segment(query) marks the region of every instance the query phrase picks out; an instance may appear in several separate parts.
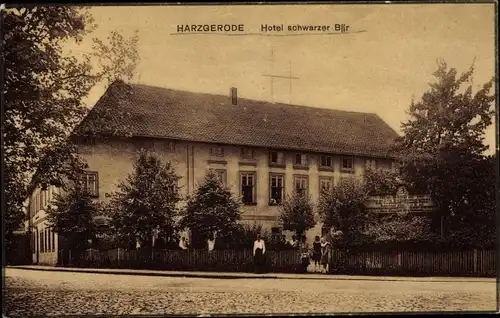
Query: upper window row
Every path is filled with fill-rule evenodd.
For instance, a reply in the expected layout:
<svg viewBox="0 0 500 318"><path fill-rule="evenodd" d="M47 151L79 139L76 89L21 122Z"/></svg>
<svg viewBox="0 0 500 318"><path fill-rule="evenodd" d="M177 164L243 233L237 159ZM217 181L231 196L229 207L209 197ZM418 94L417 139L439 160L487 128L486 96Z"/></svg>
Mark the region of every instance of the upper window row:
<svg viewBox="0 0 500 318"><path fill-rule="evenodd" d="M285 153L282 151L269 151L269 165L281 166L285 165ZM309 163L309 156L304 153L295 153L293 160L293 165L296 167L308 167ZM343 156L341 159L341 170L346 171L354 171L354 160L352 156ZM319 160L319 166L322 168L333 169L333 164L334 160L332 155L320 155ZM241 158L246 159L255 159L255 154L253 148L241 148ZM220 146L215 146L210 148L210 157L224 157L224 148Z"/></svg>
<svg viewBox="0 0 500 318"><path fill-rule="evenodd" d="M269 157L269 161L271 165L285 165L285 158L284 152L276 151L271 151ZM308 155L303 153L296 153L293 159L293 165L296 167L307 167L309 164ZM333 156L329 155L320 155L319 160L319 164L320 168L333 169L334 165L334 161ZM341 170L346 171L354 171L354 161L353 157L349 156L342 156L341 159Z"/></svg>

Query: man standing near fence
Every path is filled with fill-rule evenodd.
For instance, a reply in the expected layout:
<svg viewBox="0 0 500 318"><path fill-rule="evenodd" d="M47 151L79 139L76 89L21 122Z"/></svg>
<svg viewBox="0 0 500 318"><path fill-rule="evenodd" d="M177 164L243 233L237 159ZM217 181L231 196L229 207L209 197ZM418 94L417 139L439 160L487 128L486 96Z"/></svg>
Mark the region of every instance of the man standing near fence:
<svg viewBox="0 0 500 318"><path fill-rule="evenodd" d="M208 251L210 252L214 250L215 246L215 241L217 232L210 232L207 241Z"/></svg>
<svg viewBox="0 0 500 318"><path fill-rule="evenodd" d="M256 240L255 240L253 249L254 263L254 267L255 273L263 273L264 269L264 258L266 249L264 240L262 239L260 234L257 234Z"/></svg>

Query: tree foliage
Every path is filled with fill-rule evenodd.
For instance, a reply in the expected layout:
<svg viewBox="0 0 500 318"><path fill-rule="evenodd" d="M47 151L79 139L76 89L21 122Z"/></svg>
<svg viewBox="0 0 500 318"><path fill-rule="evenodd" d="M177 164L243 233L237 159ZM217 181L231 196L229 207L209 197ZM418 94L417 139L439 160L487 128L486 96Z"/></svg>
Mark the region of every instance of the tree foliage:
<svg viewBox="0 0 500 318"><path fill-rule="evenodd" d="M430 90L424 93L420 102L412 102L409 113L409 120L401 125L404 135L398 142L396 148L402 156L402 172L404 179L418 189L430 194L437 201L441 211L448 211L459 213L467 202L471 202L473 193L481 191L483 181L476 179L474 171L477 165L483 164L483 153L488 147L483 144L485 129L492 124L492 118L494 114L493 103L496 97L491 92L493 80L486 83L480 90L473 94L472 79L474 67L457 77L457 72L454 68L448 69L446 63L440 62L437 70L434 74L437 82L430 84Z"/></svg>
<svg viewBox="0 0 500 318"><path fill-rule="evenodd" d="M318 209L323 221L326 226L335 228L337 231L341 231L342 235L339 244L352 245L364 240L364 233L366 226L371 222L372 217L365 207L364 203L368 197L369 193L368 189L362 181L355 178L341 178L339 182L328 191L323 192L318 203Z"/></svg>
<svg viewBox="0 0 500 318"><path fill-rule="evenodd" d="M490 215L490 225L494 224L493 220L495 196L494 191L495 173L491 160L484 156L484 152L489 147L483 144L485 129L492 124L495 95L492 91L493 79L486 83L477 92L473 92L472 81L474 70L473 66L465 73L458 75L454 68L448 69L446 63L440 61L437 71L433 74L436 78L436 82L431 84L429 91L425 92L420 101L411 103L408 121L402 124L404 136L397 142L396 149L401 156L401 175L412 187L430 195L438 207L438 216L446 216L450 222L448 228L453 231L458 230L460 223L466 226L465 220L474 221L481 214Z"/></svg>
<svg viewBox="0 0 500 318"><path fill-rule="evenodd" d="M76 181L64 194L55 194L54 199L47 210L48 220L52 230L65 238L68 242L71 248L78 250L82 250L88 246L88 240L94 240L96 232L96 224L93 219L101 213L101 205L97 202L93 201L88 191L80 184Z"/></svg>
<svg viewBox="0 0 500 318"><path fill-rule="evenodd" d="M365 186L367 190L370 195L383 195L394 194L399 186L404 183L399 173L396 169L367 169L364 176Z"/></svg>
<svg viewBox="0 0 500 318"><path fill-rule="evenodd" d="M279 218L284 230L292 231L296 233L298 237L302 237L305 232L315 226L316 222L314 215L314 209L309 196L307 196L305 192L295 192L290 196L289 194L287 197L279 206Z"/></svg>
<svg viewBox="0 0 500 318"><path fill-rule="evenodd" d="M495 99L495 95L491 93L493 79L483 85L481 89L474 94L472 84L474 70L473 66L466 72L458 76L455 68L448 69L446 62L439 61L437 71L432 74L436 77L436 82L430 84L430 90L424 93L420 102L412 102L409 113L410 119L402 125L404 136L400 142L400 148L410 150L418 154L439 154L441 150L458 149L468 154L475 155L481 155L488 147L483 142L485 129L492 124L492 117L494 113L493 103Z"/></svg>
<svg viewBox="0 0 500 318"><path fill-rule="evenodd" d="M175 235L175 221L179 213L178 204L180 200L178 182L179 178L169 162L164 163L155 155L142 150L135 163L133 172L127 176L126 180L119 183L117 191L111 194L111 199L108 205L112 212L112 227L121 238L131 241L138 239L141 246L147 245L151 240L153 234L158 230L158 236L169 238Z"/></svg>
<svg viewBox="0 0 500 318"><path fill-rule="evenodd" d="M197 234L202 242L205 242L211 233L217 232L217 238L230 237L232 233L236 230L237 224L241 214L240 207L241 205L239 201L233 194L222 182L214 171L211 169L206 172L204 180L198 187L194 195L188 198L187 205L183 212L183 216L179 223L179 227L188 229Z"/></svg>
<svg viewBox="0 0 500 318"><path fill-rule="evenodd" d="M93 49L90 53L77 55L67 51L67 45L72 44L79 46L92 32L96 27L87 8L72 6L27 6L22 8L10 8L2 11L2 56L4 64L4 133L5 167L4 172L5 196L7 203L5 218L7 224L5 232L9 233L17 228L23 219L22 204L27 196L30 183L59 186L76 171L84 167L83 161L77 157L75 147L68 141L68 135L75 126L87 113L87 109L83 101L93 87L100 82L109 83L118 78L130 77L138 61L137 43L138 39L137 34L128 39L113 31L107 41L95 39Z"/></svg>

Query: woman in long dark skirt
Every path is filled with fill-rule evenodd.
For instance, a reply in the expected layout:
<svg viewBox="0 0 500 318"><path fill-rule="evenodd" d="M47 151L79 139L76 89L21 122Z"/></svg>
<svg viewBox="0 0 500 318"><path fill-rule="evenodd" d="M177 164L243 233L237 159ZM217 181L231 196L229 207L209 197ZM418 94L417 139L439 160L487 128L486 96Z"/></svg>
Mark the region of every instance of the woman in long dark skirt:
<svg viewBox="0 0 500 318"><path fill-rule="evenodd" d="M255 273L263 273L264 271L264 263L265 247L265 243L262 239L260 235L261 234L257 234L257 237L254 243L253 251L254 261L254 269Z"/></svg>

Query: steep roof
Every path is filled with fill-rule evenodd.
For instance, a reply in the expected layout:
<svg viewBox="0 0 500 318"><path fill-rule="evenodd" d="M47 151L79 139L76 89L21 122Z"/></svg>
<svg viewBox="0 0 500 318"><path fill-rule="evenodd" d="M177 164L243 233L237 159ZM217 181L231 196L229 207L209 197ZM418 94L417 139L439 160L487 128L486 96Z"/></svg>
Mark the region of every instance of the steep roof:
<svg viewBox="0 0 500 318"><path fill-rule="evenodd" d="M233 104L229 96L196 93L136 84L128 84L118 81L111 85L89 114L75 131L75 135L90 133L103 133L112 120L116 126L127 127L127 131L133 136L152 137L204 142L285 149L379 157L392 157L389 152L391 143L399 135L376 114L355 112L300 106L238 98L237 106ZM100 110L106 110L110 115L109 121L95 121ZM125 91L126 95L118 94Z"/></svg>

